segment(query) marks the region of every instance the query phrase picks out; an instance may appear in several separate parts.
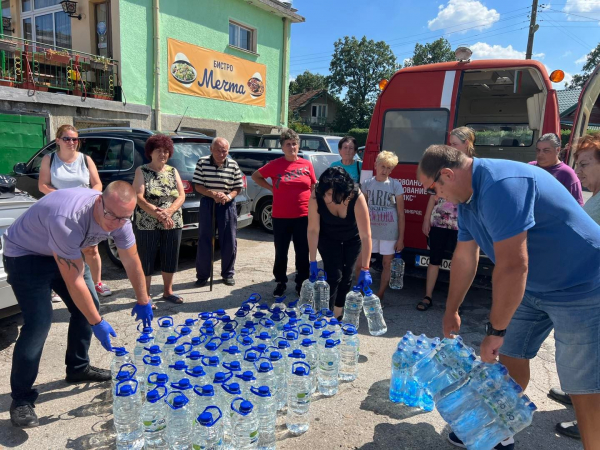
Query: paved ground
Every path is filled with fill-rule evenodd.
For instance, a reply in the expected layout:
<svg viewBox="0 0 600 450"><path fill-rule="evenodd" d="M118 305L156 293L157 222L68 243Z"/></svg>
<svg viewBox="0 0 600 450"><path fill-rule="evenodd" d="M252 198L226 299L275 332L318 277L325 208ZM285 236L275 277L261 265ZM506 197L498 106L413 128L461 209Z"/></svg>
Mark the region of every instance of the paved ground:
<svg viewBox="0 0 600 450"><path fill-rule="evenodd" d="M366 334L362 316L360 374L355 382L343 384L337 396L328 399L317 397L311 406L312 419L310 430L301 437L292 437L286 431L283 418L278 421L278 449L410 449L421 450L454 448L445 441L448 428L437 412L427 413L388 402L391 357L398 340L407 330L432 336L440 334L445 285L435 296L435 306L426 313L417 312L414 307L422 294L423 280L408 279L404 290L389 292L384 301L388 333L380 338ZM42 426L28 431L11 428L8 411L10 403L9 375L13 346L21 323L18 316L0 321L0 363L4 369L0 375L0 447L18 447L24 449L63 449L114 448L114 436L111 408L111 394L105 384L71 386L64 382L64 355L68 313L62 303L54 305L54 323L46 344L36 385L41 392L36 409ZM211 294L207 288L195 289L194 253L188 249L182 253L180 272L176 277L176 289L185 299L185 305L176 306L159 302L159 315L173 315L177 322L203 311L225 308L232 311L254 291L270 301L274 285L271 274L274 251L270 236L255 228L240 230L236 281L237 285L232 289L218 281ZM550 400L546 395L549 388L558 382L554 361L554 343L552 335L545 343L538 357L532 363L532 380L527 393L539 408L530 427L517 436L517 449L581 449L580 442L555 435L554 426L557 421L573 420L573 411ZM136 334L135 324L130 316L133 299L132 292L122 270L115 269L105 258L105 279L116 293L102 302L102 313L118 333L117 343L132 347ZM492 294L485 290L472 290L465 303L462 336L469 345L478 346L481 341ZM111 357L94 338L91 349L92 363L108 368ZM152 291L156 297L161 293L157 278Z"/></svg>

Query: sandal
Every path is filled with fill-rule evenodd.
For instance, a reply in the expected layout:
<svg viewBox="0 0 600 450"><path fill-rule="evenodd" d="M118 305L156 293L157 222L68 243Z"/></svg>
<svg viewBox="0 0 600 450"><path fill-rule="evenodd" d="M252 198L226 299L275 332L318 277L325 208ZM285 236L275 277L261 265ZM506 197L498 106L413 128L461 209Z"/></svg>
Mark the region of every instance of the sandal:
<svg viewBox="0 0 600 450"><path fill-rule="evenodd" d="M163 300L168 301L175 304L181 304L183 303L183 299L181 296L174 294L173 294L166 297L164 295L162 298Z"/></svg>
<svg viewBox="0 0 600 450"><path fill-rule="evenodd" d="M430 303L423 302L425 301L421 301L416 305L417 310L422 311L427 311L433 304L432 298L428 296L426 296L422 299L424 300L428 300L429 302Z"/></svg>

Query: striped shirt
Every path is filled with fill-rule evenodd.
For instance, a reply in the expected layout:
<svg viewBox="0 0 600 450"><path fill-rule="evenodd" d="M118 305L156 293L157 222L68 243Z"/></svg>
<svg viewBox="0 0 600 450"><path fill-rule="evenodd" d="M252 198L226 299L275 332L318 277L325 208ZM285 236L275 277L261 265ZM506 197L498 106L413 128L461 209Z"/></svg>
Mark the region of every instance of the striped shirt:
<svg viewBox="0 0 600 450"><path fill-rule="evenodd" d="M218 167L211 155L205 157L201 157L198 161L193 176L193 183L201 185L207 189L219 192L229 193L233 190L243 188L243 184L242 175L237 162L227 157L222 166Z"/></svg>

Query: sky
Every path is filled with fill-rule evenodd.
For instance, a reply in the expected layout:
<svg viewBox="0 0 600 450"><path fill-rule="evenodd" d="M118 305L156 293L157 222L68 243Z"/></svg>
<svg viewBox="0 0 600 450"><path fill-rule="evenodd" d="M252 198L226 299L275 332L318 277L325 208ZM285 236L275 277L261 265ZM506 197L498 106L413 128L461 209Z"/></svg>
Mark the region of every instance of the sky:
<svg viewBox="0 0 600 450"><path fill-rule="evenodd" d="M306 19L305 23L292 24L290 74L291 80L306 70L327 75L335 41L346 36L365 37L377 41L384 41L391 47L400 63L412 56L416 42L424 44L443 37L449 40L453 49L466 44L473 52L472 59L524 59L526 50L532 0L293 0L293 7ZM600 0L560 0L544 2L539 0L537 19L539 29L535 34L532 58L543 62L549 71L560 69L565 72L565 81L554 86L558 89L564 88L564 83L569 82L573 74L580 73L588 53L600 43Z"/></svg>

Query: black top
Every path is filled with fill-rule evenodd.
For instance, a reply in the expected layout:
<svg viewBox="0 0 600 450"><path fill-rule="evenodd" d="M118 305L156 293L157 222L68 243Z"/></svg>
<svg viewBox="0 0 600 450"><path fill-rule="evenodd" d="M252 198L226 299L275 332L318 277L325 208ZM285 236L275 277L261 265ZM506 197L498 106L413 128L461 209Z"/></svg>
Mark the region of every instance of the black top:
<svg viewBox="0 0 600 450"><path fill-rule="evenodd" d="M346 217L342 218L334 215L330 212L321 196L316 196L320 218L320 227L319 240L325 239L339 241L347 241L359 239L359 233L355 216L355 205L358 197L362 194L358 190L348 204Z"/></svg>

